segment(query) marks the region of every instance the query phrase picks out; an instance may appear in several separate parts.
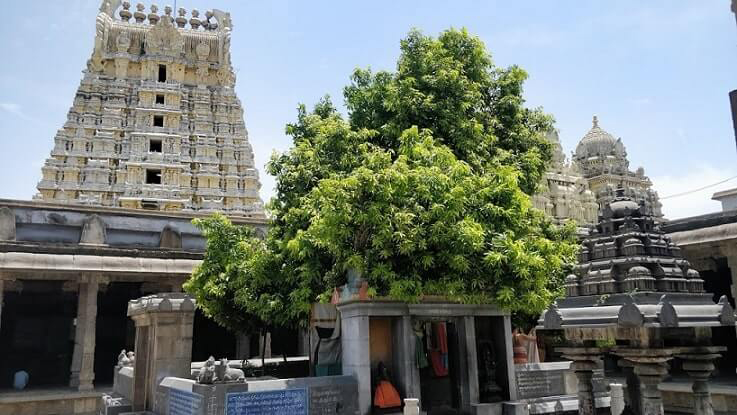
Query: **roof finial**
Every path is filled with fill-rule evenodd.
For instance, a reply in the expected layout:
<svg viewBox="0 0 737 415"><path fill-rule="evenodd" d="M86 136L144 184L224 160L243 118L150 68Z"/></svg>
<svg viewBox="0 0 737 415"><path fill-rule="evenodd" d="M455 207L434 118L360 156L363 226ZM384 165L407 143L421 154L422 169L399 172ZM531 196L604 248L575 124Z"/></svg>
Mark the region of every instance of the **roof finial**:
<svg viewBox="0 0 737 415"><path fill-rule="evenodd" d="M598 117L595 115L593 115L593 121L592 119L593 127L593 128L597 128L599 127L598 122Z"/></svg>

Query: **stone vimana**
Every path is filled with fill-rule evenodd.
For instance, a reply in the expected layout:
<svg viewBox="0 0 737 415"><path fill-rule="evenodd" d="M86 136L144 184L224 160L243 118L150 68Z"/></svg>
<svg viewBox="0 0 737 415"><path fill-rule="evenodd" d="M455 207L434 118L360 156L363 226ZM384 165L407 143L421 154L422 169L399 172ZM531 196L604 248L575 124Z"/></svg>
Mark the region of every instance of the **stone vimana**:
<svg viewBox="0 0 737 415"><path fill-rule="evenodd" d="M213 10L202 15L195 9L188 20L185 10L165 7L162 15L154 4L147 13L140 2L132 11L130 1L104 1L96 20L94 48L66 121L54 138L55 145L43 168L36 198L45 201L167 211L221 211L231 215L263 217L263 204L259 196L260 182L244 121L242 104L234 92L235 78L230 58L231 21L229 13Z"/></svg>
<svg viewBox="0 0 737 415"><path fill-rule="evenodd" d="M624 190L624 196L632 198L636 202L643 205L646 212L658 218L662 218L661 204L657 194L652 188L652 184L649 178L645 175L644 170L641 166L634 172L629 169L629 162L627 158L627 153L621 138L617 138L600 128L598 120L594 115L592 127L579 143L573 155L573 160L577 165L593 192L600 207L604 206L616 198L616 190L621 186Z"/></svg>
<svg viewBox="0 0 737 415"><path fill-rule="evenodd" d="M624 188L617 189L618 196L604 207L601 221L591 235L583 241L579 256L580 263L575 268L576 274L569 275L566 280L567 295L571 297L624 293L660 292L683 293L704 293L704 282L697 271L691 267L689 262L681 257L680 248L661 230L653 216L641 213L642 207L631 199L623 196Z"/></svg>
<svg viewBox="0 0 737 415"><path fill-rule="evenodd" d="M574 220L583 233L596 225L600 209L615 199L617 189L621 188L624 194L643 206L643 210L659 219L663 217L661 206L657 192L652 189L652 184L642 168L630 172L626 151L622 141L599 127L598 118L594 115L592 127L579 142L571 160L566 160L557 131L551 131L547 136L553 147L553 158L538 193L533 196L534 207L543 211L559 225L569 220Z"/></svg>

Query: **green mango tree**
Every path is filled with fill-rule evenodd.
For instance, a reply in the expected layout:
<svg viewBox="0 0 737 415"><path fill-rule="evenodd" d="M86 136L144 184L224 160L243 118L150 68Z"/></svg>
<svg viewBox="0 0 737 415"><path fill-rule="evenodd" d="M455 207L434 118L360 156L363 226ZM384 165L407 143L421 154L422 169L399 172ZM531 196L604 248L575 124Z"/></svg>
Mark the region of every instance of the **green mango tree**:
<svg viewBox="0 0 737 415"><path fill-rule="evenodd" d="M327 300L335 287L345 283L347 269L360 270L373 295L416 302L426 295L441 295L454 301L495 304L513 312L539 314L561 293L565 271L575 260L576 245L573 224L558 228L530 203L552 154L544 134L552 128L552 118L538 109L525 108L522 87L527 75L520 67L496 67L482 42L465 31L451 29L434 38L413 30L401 43L401 53L395 71L356 70L344 92L347 116L343 116L326 97L311 111L300 105L297 120L286 128L294 143L290 151L273 155L266 169L276 177L276 195L269 204L270 230L263 240L219 215L196 221L207 239L207 255L184 288L196 296L204 312L225 326L239 330L253 325L293 325L305 322L312 302Z"/></svg>

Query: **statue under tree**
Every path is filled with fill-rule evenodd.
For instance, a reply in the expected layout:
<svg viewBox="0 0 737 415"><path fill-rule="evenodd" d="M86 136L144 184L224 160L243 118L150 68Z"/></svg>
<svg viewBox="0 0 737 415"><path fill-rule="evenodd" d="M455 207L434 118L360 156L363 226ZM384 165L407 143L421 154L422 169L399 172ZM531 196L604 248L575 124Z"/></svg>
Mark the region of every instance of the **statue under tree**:
<svg viewBox="0 0 737 415"><path fill-rule="evenodd" d="M521 88L527 74L519 67L501 68L494 65L482 42L464 30L448 30L435 39L413 30L402 42L396 72L356 70L344 92L348 115L345 119L326 97L310 112L300 105L296 122L286 127L295 144L287 153L273 155L267 170L276 177L276 197L269 203L273 220L266 239L257 239L249 230L233 226L223 215L196 221L209 242L205 259L184 288L196 296L203 311L224 326L237 330L305 322L311 303L329 298L334 288L345 283L348 269L368 281L369 295L416 301L424 295L442 295L457 302L494 303L515 312L540 313L561 291L565 266L574 262L573 227L556 228L541 212L532 208L531 198L551 156L545 133L552 128L552 118L539 110L525 108Z"/></svg>

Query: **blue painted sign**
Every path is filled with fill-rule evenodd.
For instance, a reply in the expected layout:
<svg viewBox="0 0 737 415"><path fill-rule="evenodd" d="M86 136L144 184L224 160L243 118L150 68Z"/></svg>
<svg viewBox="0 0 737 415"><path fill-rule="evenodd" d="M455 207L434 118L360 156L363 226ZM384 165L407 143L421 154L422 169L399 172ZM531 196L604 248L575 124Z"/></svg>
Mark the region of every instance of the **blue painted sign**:
<svg viewBox="0 0 737 415"><path fill-rule="evenodd" d="M200 414L203 400L203 396L201 395L185 391L170 388L168 405L169 409L169 415L193 415Z"/></svg>
<svg viewBox="0 0 737 415"><path fill-rule="evenodd" d="M226 401L226 415L307 415L308 411L307 394L307 389L288 389L284 390L276 390L256 392L251 392L233 393L227 394Z"/></svg>

